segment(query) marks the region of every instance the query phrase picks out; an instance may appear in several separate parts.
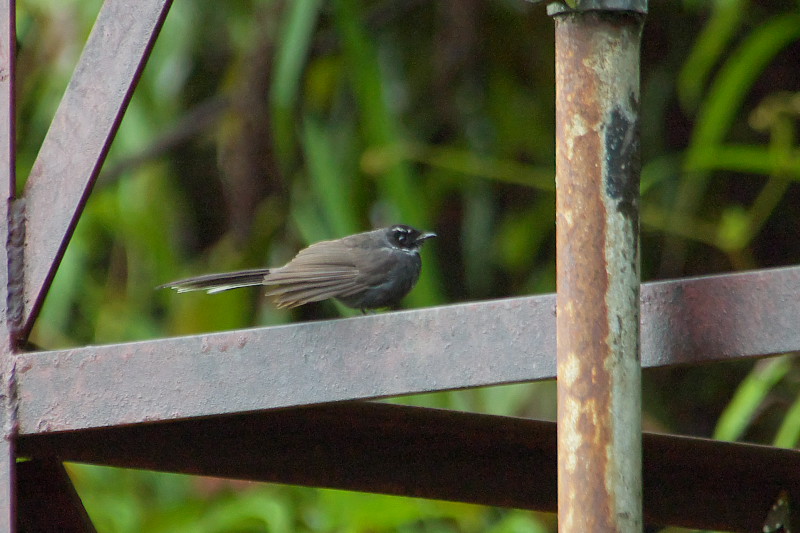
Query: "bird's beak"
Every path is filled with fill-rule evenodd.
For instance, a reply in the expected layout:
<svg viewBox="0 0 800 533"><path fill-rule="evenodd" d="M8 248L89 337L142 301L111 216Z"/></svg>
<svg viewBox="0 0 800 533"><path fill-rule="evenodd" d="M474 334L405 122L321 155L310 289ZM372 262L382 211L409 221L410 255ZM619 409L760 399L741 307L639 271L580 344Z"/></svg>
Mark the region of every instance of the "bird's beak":
<svg viewBox="0 0 800 533"><path fill-rule="evenodd" d="M415 243L421 245L425 240L439 236L435 233L431 232L424 232L426 233L422 233L416 240Z"/></svg>

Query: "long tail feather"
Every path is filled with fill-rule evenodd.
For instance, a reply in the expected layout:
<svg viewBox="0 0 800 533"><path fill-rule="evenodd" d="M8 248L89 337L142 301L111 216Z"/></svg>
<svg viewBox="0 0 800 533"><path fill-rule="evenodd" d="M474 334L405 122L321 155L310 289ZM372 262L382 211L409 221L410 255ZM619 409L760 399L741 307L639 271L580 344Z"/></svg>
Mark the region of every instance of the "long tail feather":
<svg viewBox="0 0 800 533"><path fill-rule="evenodd" d="M184 292L205 290L210 294L242 287L254 286L263 284L265 275L269 274L269 269L261 268L224 273L204 275L171 282L165 284L158 287L159 289L164 288L170 288L175 290L180 293Z"/></svg>

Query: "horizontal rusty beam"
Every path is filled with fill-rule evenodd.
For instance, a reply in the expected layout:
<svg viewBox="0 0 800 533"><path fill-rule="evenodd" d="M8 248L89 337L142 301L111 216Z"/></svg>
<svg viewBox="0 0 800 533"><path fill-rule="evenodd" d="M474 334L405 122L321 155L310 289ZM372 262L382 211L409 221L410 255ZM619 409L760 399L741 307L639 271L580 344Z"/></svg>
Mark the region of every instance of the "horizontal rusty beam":
<svg viewBox="0 0 800 533"><path fill-rule="evenodd" d="M20 433L27 434L226 414L355 399L364 399L555 378L555 296L546 295L464 304L353 318L67 350L16 355ZM646 284L642 288L642 367L658 367L773 355L800 349L800 267Z"/></svg>
<svg viewBox="0 0 800 533"><path fill-rule="evenodd" d="M21 437L18 444L21 456L57 457L63 460L193 474L403 495L554 512L556 508L556 424L549 422L366 402L345 403L194 420ZM646 523L731 531L759 531L771 504L781 490L787 490L794 501L800 501L800 451L666 435L644 434L644 514Z"/></svg>
<svg viewBox="0 0 800 533"><path fill-rule="evenodd" d="M19 355L17 362L20 432L35 433L240 412L476 386L492 383L552 377L555 371L553 326L529 330L524 324L553 324L553 297L539 297L496 301L222 333Z"/></svg>
<svg viewBox="0 0 800 533"><path fill-rule="evenodd" d="M25 332L30 330L95 180L99 172L168 10L173 0L105 0L91 33L41 147L26 184L24 195L27 205L26 248L32 252L26 255Z"/></svg>

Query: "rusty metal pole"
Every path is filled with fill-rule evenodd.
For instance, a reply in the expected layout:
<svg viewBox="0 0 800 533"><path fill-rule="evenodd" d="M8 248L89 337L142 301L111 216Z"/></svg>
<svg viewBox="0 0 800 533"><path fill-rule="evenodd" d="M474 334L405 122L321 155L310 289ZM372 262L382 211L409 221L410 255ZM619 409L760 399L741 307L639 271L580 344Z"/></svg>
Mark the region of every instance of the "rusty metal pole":
<svg viewBox="0 0 800 533"><path fill-rule="evenodd" d="M0 5L0 235L3 239L0 249L0 426L2 433L0 440L0 532L12 532L16 530L15 509L16 504L15 475L15 443L17 431L14 367L14 331L20 317L18 304L22 295L20 284L16 282L14 274L19 265L17 252L21 249L21 243L11 236L18 227L14 219L15 165L14 70L15 59L15 0L1 0Z"/></svg>
<svg viewBox="0 0 800 533"><path fill-rule="evenodd" d="M639 99L639 48L647 0L578 0L574 9L562 3L550 4L548 12L555 17L556 61L556 91L557 315L558 433L558 488L559 530L563 532L642 532L641 397L639 315Z"/></svg>

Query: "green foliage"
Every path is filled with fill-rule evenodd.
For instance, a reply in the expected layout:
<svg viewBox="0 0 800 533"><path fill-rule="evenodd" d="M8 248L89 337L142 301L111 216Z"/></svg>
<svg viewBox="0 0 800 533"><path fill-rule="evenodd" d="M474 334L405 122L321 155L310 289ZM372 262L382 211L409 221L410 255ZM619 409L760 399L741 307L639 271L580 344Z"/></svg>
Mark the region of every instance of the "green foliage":
<svg viewBox="0 0 800 533"><path fill-rule="evenodd" d="M411 307L554 291L554 131L552 23L541 8L519 1L449 0L433 2L350 0L194 1L174 3L42 310L31 340L47 349L341 316L352 311L328 303L293 311L277 310L256 291L177 295L153 289L166 281L198 273L283 263L306 244L394 222L408 222L441 234L424 252L423 278L404 304ZM652 4L645 34L642 74L642 255L644 279L798 263L800 153L795 129L800 111L796 57L800 39L800 15L781 6L738 0ZM554 530L553 517L451 503L258 484L246 484L76 465L69 470L100 532L398 531L536 533ZM796 447L800 433L800 406L795 359L784 356L748 367L677 370L645 384L648 424L671 431L736 439L740 438ZM22 187L101 2L68 0L18 0L18 171ZM555 383L533 383L390 400L420 405L540 418L555 416Z"/></svg>
<svg viewBox="0 0 800 533"><path fill-rule="evenodd" d="M720 418L713 437L720 440L737 440L741 438L762 405L765 399L775 386L784 378L791 368L792 360L785 358L776 358L759 363L741 384Z"/></svg>

